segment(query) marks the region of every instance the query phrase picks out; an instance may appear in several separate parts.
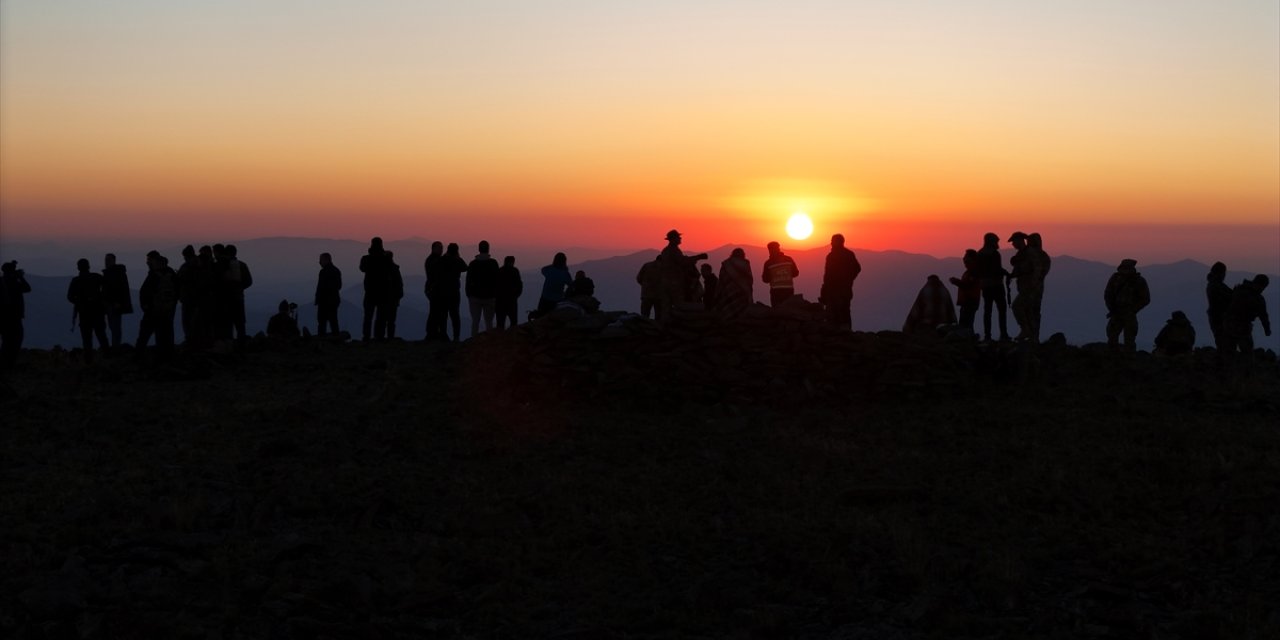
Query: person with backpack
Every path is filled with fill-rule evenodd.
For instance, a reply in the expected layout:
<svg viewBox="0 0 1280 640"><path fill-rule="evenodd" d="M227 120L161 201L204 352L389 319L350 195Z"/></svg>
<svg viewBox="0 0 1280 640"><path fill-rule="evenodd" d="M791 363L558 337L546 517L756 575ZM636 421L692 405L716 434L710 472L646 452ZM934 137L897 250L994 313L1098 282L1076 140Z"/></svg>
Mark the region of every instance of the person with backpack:
<svg viewBox="0 0 1280 640"><path fill-rule="evenodd" d="M1269 278L1264 274L1258 274L1251 280L1245 280L1233 289L1231 301L1223 316L1222 332L1226 354L1252 354L1254 350L1253 323L1255 319L1260 321L1265 336L1271 336L1271 325L1263 292L1269 284Z"/></svg>
<svg viewBox="0 0 1280 640"><path fill-rule="evenodd" d="M1136 269L1137 260L1123 259L1110 279L1104 291L1104 300L1108 312L1106 330L1108 345L1113 350L1119 349L1119 338L1122 332L1124 336L1124 349L1131 352L1136 350L1136 337L1138 330L1137 313L1150 304L1150 294L1147 282Z"/></svg>
<svg viewBox="0 0 1280 640"><path fill-rule="evenodd" d="M104 276L90 271L90 262L82 257L77 262L78 275L73 278L68 288L67 299L73 306L73 317L78 319L85 362L91 362L93 358L93 339L96 334L102 350L106 351L108 344L106 329L106 306L103 293Z"/></svg>
<svg viewBox="0 0 1280 640"><path fill-rule="evenodd" d="M176 273L169 265L168 260L157 251L153 250L147 254L146 261L149 271L139 292L139 305L142 310L137 346L138 354L142 354L151 338L154 334L157 352L165 359L171 353L174 343L174 322L179 296L178 282Z"/></svg>
<svg viewBox="0 0 1280 640"><path fill-rule="evenodd" d="M225 282L225 299L226 311L234 332L236 341L240 342L247 341L244 291L252 286L253 282L251 273L247 264L238 259L236 245L229 244L224 247L227 258L226 266L223 275Z"/></svg>
<svg viewBox="0 0 1280 640"><path fill-rule="evenodd" d="M106 311L106 321L110 336L112 347L117 347L121 344L122 328L122 316L133 313L130 288L126 268L123 264L118 264L115 254L107 253L104 258L103 281L102 285L104 302Z"/></svg>

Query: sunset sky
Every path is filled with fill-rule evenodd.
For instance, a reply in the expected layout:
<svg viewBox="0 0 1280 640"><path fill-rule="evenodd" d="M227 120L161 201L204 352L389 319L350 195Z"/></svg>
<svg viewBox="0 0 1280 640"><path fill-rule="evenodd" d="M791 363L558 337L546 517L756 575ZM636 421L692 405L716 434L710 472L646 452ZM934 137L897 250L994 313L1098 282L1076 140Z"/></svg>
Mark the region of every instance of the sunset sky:
<svg viewBox="0 0 1280 640"><path fill-rule="evenodd" d="M1280 4L1272 0L986 1L576 2L82 1L5 0L0 6L0 231L7 239L148 237L217 240L277 235L365 238L371 235L635 248L660 246L667 228L681 228L691 249L780 238L790 213L803 209L815 219L813 247L838 230L856 247L958 255L986 231L1041 230L1051 250L1098 258L1182 256L1211 261L1226 253L1259 269L1280 270Z"/></svg>

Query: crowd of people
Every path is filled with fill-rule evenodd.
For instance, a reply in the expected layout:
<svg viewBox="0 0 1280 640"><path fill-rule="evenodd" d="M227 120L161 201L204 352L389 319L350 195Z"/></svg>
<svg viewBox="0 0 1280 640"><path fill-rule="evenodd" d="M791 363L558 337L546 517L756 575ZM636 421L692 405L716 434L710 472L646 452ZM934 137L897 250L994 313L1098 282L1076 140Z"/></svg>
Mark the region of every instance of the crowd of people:
<svg viewBox="0 0 1280 640"><path fill-rule="evenodd" d="M1052 262L1038 233L1014 232L1008 240L1015 251L1006 270L1000 251L1000 236L987 232L981 248L964 251L962 275L950 278L955 297L938 275L929 275L909 311L901 331L911 334L948 334L978 339L975 323L979 307L983 309L981 340L1040 343L1042 302ZM244 293L253 283L251 272L232 244L183 248L183 262L175 271L157 250L146 254L147 273L137 295L141 315L135 347L140 353L154 339L157 353L165 358L175 349L175 317L180 317L185 349L200 350L220 341L241 342L247 338ZM470 312L470 336L496 328L500 330L517 325L523 282L513 256L505 256L501 265L491 255L488 241L480 241L474 259L463 260L457 243L434 242L423 264L427 302L426 340L461 341L461 300L465 294ZM706 253L687 255L680 249L682 234L673 229L666 234L667 245L638 271L641 316L663 322L684 304L733 318L754 304L754 272L742 248L734 249L715 272ZM66 296L73 308L73 327L79 326L85 360L93 359L95 337L102 351L122 344L122 317L134 313L127 269L108 253L101 273L94 272L88 259L80 259ZM1272 335L1263 292L1270 280L1261 274L1232 287L1226 283L1226 265L1217 261L1207 275L1208 320L1216 349L1224 353L1252 353L1254 320ZM376 236L359 263L363 284L362 341L396 338L398 308L404 296L404 280L393 255ZM1139 312L1150 304L1150 289L1133 259L1122 260L1104 288L1107 344L1113 349L1135 351ZM827 323L850 330L853 286L863 268L841 234L834 234L826 257L819 298ZM541 271L543 282L537 307L527 315L532 321L567 305L585 314L598 311L594 282L583 270L571 275L566 254L558 252ZM24 295L32 290L16 262L6 262L0 284L0 358L6 367L12 364L23 342ZM343 279L329 252L320 254L315 296L317 336L342 336L338 319ZM759 278L768 286L770 306L780 307L795 298L799 267L777 242L771 242ZM1197 335L1185 312L1175 311L1155 338L1156 352L1173 355L1191 352ZM297 322L297 304L284 299L266 325L269 338L290 339L311 334ZM1007 318L1011 309L1019 332L1010 337Z"/></svg>

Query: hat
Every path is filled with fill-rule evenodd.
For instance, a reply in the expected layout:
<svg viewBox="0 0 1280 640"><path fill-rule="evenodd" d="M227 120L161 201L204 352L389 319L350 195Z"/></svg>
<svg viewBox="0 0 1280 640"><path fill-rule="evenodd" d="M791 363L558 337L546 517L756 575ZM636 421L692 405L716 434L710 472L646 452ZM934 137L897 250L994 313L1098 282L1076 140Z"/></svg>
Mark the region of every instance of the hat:
<svg viewBox="0 0 1280 640"><path fill-rule="evenodd" d="M1010 237L1008 241L1011 242L1015 241L1019 239L1024 239L1028 237L1026 233L1019 231L1015 231Z"/></svg>
<svg viewBox="0 0 1280 640"><path fill-rule="evenodd" d="M665 237L666 240L681 239L681 234L677 230L673 229L669 230Z"/></svg>
<svg viewBox="0 0 1280 640"><path fill-rule="evenodd" d="M1133 259L1123 259L1120 264L1118 268L1136 268L1137 261Z"/></svg>

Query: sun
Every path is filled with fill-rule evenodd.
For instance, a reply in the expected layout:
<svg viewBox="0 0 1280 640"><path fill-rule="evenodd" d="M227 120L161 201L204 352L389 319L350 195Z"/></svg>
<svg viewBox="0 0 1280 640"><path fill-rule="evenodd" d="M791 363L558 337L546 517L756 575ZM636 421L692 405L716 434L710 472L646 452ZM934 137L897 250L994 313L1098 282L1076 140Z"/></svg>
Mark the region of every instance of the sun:
<svg viewBox="0 0 1280 640"><path fill-rule="evenodd" d="M792 238L798 240L803 240L809 238L813 231L813 223L809 216L802 211L796 211L791 215L786 224L786 232Z"/></svg>

